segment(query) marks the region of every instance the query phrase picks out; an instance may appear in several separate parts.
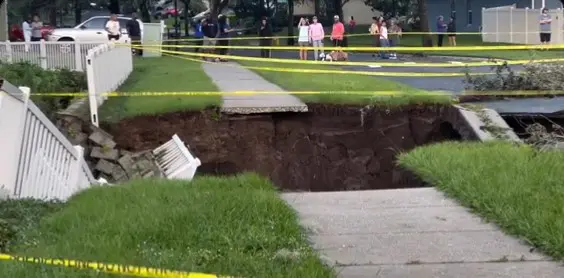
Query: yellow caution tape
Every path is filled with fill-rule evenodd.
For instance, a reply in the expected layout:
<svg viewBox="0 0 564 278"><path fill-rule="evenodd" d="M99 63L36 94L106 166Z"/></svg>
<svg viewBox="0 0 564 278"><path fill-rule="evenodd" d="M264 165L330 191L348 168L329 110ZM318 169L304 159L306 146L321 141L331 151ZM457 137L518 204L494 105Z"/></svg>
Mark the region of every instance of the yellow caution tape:
<svg viewBox="0 0 564 278"><path fill-rule="evenodd" d="M218 277L230 278L227 276L220 276L213 274L208 274L192 272L187 272L171 270L159 268L155 268L140 266L114 264L110 264L98 262L94 262L63 259L52 259L36 257L17 256L6 254L0 254L0 260L8 260L38 264L67 267L77 269L86 269L98 271L106 273L132 276L139 277L162 278L220 278Z"/></svg>
<svg viewBox="0 0 564 278"><path fill-rule="evenodd" d="M338 50L346 51L369 52L387 51L404 52L431 52L454 51L473 51L496 50L537 50L541 49L545 50L558 49L564 49L564 44L546 45L511 45L479 46L464 46L426 47L408 47L404 46L396 47L334 47L330 46L318 47L306 46L308 47L292 46L228 46L216 45L212 46L200 45L162 45L148 44L143 47L155 47L178 48L212 49L228 49L251 50L259 50L263 49L278 50L310 50L321 49L329 51Z"/></svg>
<svg viewBox="0 0 564 278"><path fill-rule="evenodd" d="M564 58L529 60L492 61L486 61L458 63L413 63L391 62L376 61L370 62L360 62L338 61L329 62L325 61L304 60L292 59L268 58L263 58L232 55L223 55L204 53L200 53L177 51L158 49L147 47L142 47L146 51L156 51L164 53L172 54L205 58L221 58L233 60L262 62L271 63L296 64L321 65L332 66L360 66L401 67L476 67L500 65L506 63L509 65L521 65L531 63L552 63L564 61ZM430 76L438 76L440 75L432 74ZM428 75L420 75L424 77Z"/></svg>
<svg viewBox="0 0 564 278"><path fill-rule="evenodd" d="M305 95L319 95L323 94L346 95L381 96L450 96L454 97L467 96L564 96L564 91L466 91L456 95L451 92L443 91L405 90L403 91L282 91L246 91L224 92L191 92L187 91L181 92L111 92L99 94L100 96L115 97L142 97L165 96L238 96L261 95L278 95L282 94ZM41 96L47 96L60 97L64 96L77 97L89 96L89 94L84 92L62 92L60 93L54 92L52 93L33 93L30 95Z"/></svg>
<svg viewBox="0 0 564 278"><path fill-rule="evenodd" d="M449 33L429 32L408 32L396 33L392 32L388 35L399 35L403 36L416 35L426 35L424 34L432 35L436 35L440 34L447 35L484 35L507 34L529 34L540 33L538 32L453 32ZM271 39L278 39L299 38L295 35L293 36L272 36L268 37L248 36L237 37L223 38L218 38L218 40L248 40ZM344 36L348 38L355 37L370 36L374 36L374 34L366 33L356 33L354 34L345 34ZM168 39L164 41L202 41L203 39L192 38L190 39ZM239 31L244 31L242 30L233 30L233 34ZM326 35L325 38L330 38L331 35Z"/></svg>

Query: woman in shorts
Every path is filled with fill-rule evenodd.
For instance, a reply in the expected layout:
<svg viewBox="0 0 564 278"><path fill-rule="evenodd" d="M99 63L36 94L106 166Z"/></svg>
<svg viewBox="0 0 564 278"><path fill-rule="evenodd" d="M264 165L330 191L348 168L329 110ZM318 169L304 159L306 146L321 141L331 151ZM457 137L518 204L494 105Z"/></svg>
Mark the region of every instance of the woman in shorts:
<svg viewBox="0 0 564 278"><path fill-rule="evenodd" d="M308 22L305 18L301 18L298 24L299 35L298 36L298 43L300 47L299 53L300 59L301 60L307 60L308 53L306 47L310 46L309 45L309 26Z"/></svg>
<svg viewBox="0 0 564 278"><path fill-rule="evenodd" d="M447 30L449 45L452 46L456 46L456 25L455 18L453 17L451 17L449 22L447 26Z"/></svg>

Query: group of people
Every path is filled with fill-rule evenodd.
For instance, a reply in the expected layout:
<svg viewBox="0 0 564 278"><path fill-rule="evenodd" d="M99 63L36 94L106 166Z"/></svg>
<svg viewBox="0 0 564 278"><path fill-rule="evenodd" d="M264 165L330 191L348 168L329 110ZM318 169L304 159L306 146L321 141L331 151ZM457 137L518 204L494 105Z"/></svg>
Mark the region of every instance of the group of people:
<svg viewBox="0 0 564 278"><path fill-rule="evenodd" d="M133 52L138 55L142 55L142 48L138 47L141 43L142 29L142 21L138 19L136 13L133 13L131 19L127 21L125 28L127 31L133 47ZM111 40L118 41L121 37L121 28L120 24L116 14L112 14L109 19L106 23L104 27L108 34L108 40L113 41Z"/></svg>
<svg viewBox="0 0 564 278"><path fill-rule="evenodd" d="M449 22L445 24L444 17L442 16L438 16L437 21L437 44L438 48L443 46L444 34L446 32L448 37L448 41L450 46L456 46L456 23L455 18L451 15Z"/></svg>
<svg viewBox="0 0 564 278"><path fill-rule="evenodd" d="M305 60L309 59L306 47L312 46L314 49L314 59L317 60L324 55L323 49L324 43L323 43L325 36L324 28L318 20L317 16L313 16L311 24L308 18L300 18L298 25L298 43L300 47L299 54L300 59ZM334 47L338 47L343 46L345 35L345 28L338 15L335 15L332 30L330 35L330 39Z"/></svg>
<svg viewBox="0 0 564 278"><path fill-rule="evenodd" d="M230 25L228 18L224 15L220 14L217 19L214 19L209 16L196 23L194 27L195 29L195 36L197 44L201 46L205 46L207 48L195 48L196 52L208 53L222 55L227 55L228 51L225 47L229 46L229 40L230 34L233 30ZM210 60L218 62L221 61L227 61L226 59L217 57L203 57L203 60ZM214 46L223 46L216 50Z"/></svg>
<svg viewBox="0 0 564 278"><path fill-rule="evenodd" d="M29 17L22 23L22 27L24 38L25 43L26 41L25 47L25 51L28 52L30 48L29 44L28 44L31 40L32 42L36 41L40 41L43 37L42 31L43 25L38 15L34 15L33 17Z"/></svg>

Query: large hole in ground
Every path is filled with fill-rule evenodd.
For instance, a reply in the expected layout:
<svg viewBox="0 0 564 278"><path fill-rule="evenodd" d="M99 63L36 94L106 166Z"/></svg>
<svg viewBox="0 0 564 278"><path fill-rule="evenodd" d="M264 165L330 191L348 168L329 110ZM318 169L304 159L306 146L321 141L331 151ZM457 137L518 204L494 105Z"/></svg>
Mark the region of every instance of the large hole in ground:
<svg viewBox="0 0 564 278"><path fill-rule="evenodd" d="M545 127L548 132L555 132L554 125L558 125L564 128L564 116L560 115L559 116L549 115L551 114L544 115L540 114L536 115L510 114L501 114L502 117L506 122L521 139L526 139L530 137L530 134L526 130L527 126L535 124L539 124Z"/></svg>
<svg viewBox="0 0 564 278"><path fill-rule="evenodd" d="M309 113L278 113L254 115L218 115L214 111L173 113L159 116L144 116L122 121L118 124L107 127L120 147L133 151L152 149L167 141L176 134L189 145L191 150L203 162L197 174L226 175L247 171L254 171L268 177L283 190L327 191L421 187L425 185L410 173L396 165L396 155L420 145L449 140L460 140L461 136L451 124L456 121L448 118L455 114L450 106L406 106L395 108L377 108L361 111L361 107L350 107L326 105L309 105Z"/></svg>

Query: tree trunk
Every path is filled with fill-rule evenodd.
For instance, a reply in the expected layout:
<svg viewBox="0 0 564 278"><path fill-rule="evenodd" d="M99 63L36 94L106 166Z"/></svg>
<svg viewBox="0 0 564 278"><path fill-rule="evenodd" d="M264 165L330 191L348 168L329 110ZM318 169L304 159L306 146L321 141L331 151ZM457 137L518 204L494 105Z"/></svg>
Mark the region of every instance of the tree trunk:
<svg viewBox="0 0 564 278"><path fill-rule="evenodd" d="M427 46L432 47L433 45L433 40L431 34L429 34L430 30L429 28L429 24L426 0L418 0L418 10L420 21L420 31L424 33L422 36L422 46Z"/></svg>
<svg viewBox="0 0 564 278"><path fill-rule="evenodd" d="M321 0L314 0L314 15L315 15L319 17L321 7L320 6Z"/></svg>
<svg viewBox="0 0 564 278"><path fill-rule="evenodd" d="M294 37L293 39L294 33L294 1L292 0L288 0L288 27L288 37L287 44L291 46L294 45Z"/></svg>
<svg viewBox="0 0 564 278"><path fill-rule="evenodd" d="M330 15L331 19L335 15L338 15L342 22L343 21L344 23L343 12L343 0L334 0L334 4L335 14L333 15Z"/></svg>
<svg viewBox="0 0 564 278"><path fill-rule="evenodd" d="M75 0L74 2L74 6L75 24L77 25L81 23L82 21L82 9L81 0Z"/></svg>
<svg viewBox="0 0 564 278"><path fill-rule="evenodd" d="M56 4L52 4L52 7L50 8L49 15L49 24L52 26L57 26L57 9Z"/></svg>
<svg viewBox="0 0 564 278"><path fill-rule="evenodd" d="M188 13L191 0L183 0L184 7L183 12L184 10L184 24L185 36L189 37L189 21L190 17Z"/></svg>
<svg viewBox="0 0 564 278"><path fill-rule="evenodd" d="M110 0L108 8L110 12L110 13L114 14L118 14L120 13L120 9L119 0Z"/></svg>
<svg viewBox="0 0 564 278"><path fill-rule="evenodd" d="M148 1L149 0L144 0L140 1L140 8L139 6L140 11L140 15L143 22L151 22L151 16L149 12Z"/></svg>

